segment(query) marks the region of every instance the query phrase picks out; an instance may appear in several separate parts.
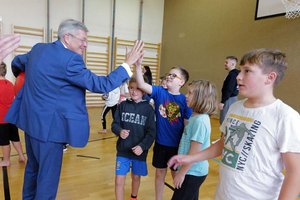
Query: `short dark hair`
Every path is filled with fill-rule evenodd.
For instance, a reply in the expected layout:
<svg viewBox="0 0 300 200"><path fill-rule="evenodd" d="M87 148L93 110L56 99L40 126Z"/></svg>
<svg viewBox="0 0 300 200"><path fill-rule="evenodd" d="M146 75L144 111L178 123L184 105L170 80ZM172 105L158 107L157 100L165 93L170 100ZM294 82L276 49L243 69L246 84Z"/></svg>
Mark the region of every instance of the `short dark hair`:
<svg viewBox="0 0 300 200"><path fill-rule="evenodd" d="M235 60L237 64L238 61L238 58L235 56L227 56L226 59Z"/></svg>
<svg viewBox="0 0 300 200"><path fill-rule="evenodd" d="M151 73L151 70L149 66L147 65L144 66L144 67L146 71L150 71Z"/></svg>
<svg viewBox="0 0 300 200"><path fill-rule="evenodd" d="M6 65L3 61L0 66L0 76L4 76L3 77L5 76L7 72Z"/></svg>
<svg viewBox="0 0 300 200"><path fill-rule="evenodd" d="M179 70L181 75L185 82L184 85L187 81L188 83L189 77L189 73L188 72L184 67L180 66L175 66L177 67L173 67L170 69L175 69Z"/></svg>

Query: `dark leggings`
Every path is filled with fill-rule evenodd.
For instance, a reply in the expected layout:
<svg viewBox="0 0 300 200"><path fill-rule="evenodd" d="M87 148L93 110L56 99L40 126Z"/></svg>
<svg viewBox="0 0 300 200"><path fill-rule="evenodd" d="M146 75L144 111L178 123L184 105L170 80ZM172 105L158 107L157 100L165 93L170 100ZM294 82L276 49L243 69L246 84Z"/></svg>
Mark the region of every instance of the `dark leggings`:
<svg viewBox="0 0 300 200"><path fill-rule="evenodd" d="M183 183L182 184L181 188L177 189L175 188L172 198L172 200L198 200L199 194L199 189L202 183L203 183L207 176L200 176L186 175Z"/></svg>
<svg viewBox="0 0 300 200"><path fill-rule="evenodd" d="M117 108L117 103L115 106L109 107L105 105L102 112L101 116L102 124L103 129L106 129L106 116L107 114L111 109L112 113L112 118L114 118L114 114Z"/></svg>

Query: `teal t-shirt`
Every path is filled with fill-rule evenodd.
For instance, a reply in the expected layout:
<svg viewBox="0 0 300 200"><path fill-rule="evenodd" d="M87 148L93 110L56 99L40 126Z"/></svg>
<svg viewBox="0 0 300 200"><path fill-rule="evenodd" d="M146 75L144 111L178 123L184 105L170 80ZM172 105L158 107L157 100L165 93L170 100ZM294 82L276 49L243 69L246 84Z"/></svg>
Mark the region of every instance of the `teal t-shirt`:
<svg viewBox="0 0 300 200"><path fill-rule="evenodd" d="M201 146L201 150L203 150L209 147L210 145L210 140L211 130L210 119L208 115L206 114L201 114L194 116L190 117L188 124L185 126L183 134L180 143L179 147L178 154L188 154L188 153L190 149L191 141L197 142L202 144ZM206 159L205 161L197 162L193 164L187 173L187 174L197 176L204 176L208 174L209 163Z"/></svg>

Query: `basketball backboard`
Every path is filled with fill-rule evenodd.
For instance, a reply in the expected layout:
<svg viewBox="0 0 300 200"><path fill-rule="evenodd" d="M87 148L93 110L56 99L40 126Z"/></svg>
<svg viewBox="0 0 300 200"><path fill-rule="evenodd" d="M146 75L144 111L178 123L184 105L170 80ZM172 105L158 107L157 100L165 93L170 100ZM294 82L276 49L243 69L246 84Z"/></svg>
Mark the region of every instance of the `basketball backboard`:
<svg viewBox="0 0 300 200"><path fill-rule="evenodd" d="M256 7L255 20L261 19L278 16L282 16L285 15L286 11L284 4L283 5L282 0L257 0Z"/></svg>

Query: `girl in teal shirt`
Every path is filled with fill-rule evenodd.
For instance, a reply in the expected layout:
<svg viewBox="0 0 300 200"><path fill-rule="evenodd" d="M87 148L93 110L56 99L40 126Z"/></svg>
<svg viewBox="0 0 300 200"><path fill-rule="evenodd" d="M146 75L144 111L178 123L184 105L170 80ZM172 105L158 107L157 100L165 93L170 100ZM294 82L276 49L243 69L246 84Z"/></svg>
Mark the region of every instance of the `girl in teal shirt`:
<svg viewBox="0 0 300 200"><path fill-rule="evenodd" d="M179 147L178 154L193 154L202 151L210 146L210 136L211 132L210 117L209 117L216 109L217 101L216 88L211 82L204 80L199 80L197 81L193 81L189 84L187 93L186 98L188 106L192 108L193 113L189 120L188 124L185 126L183 134L180 143ZM175 190L173 195L172 200L198 200L199 193L199 189L201 185L204 181L208 173L209 164L207 160L199 162L193 164L185 165L181 166L176 173L174 180Z"/></svg>

